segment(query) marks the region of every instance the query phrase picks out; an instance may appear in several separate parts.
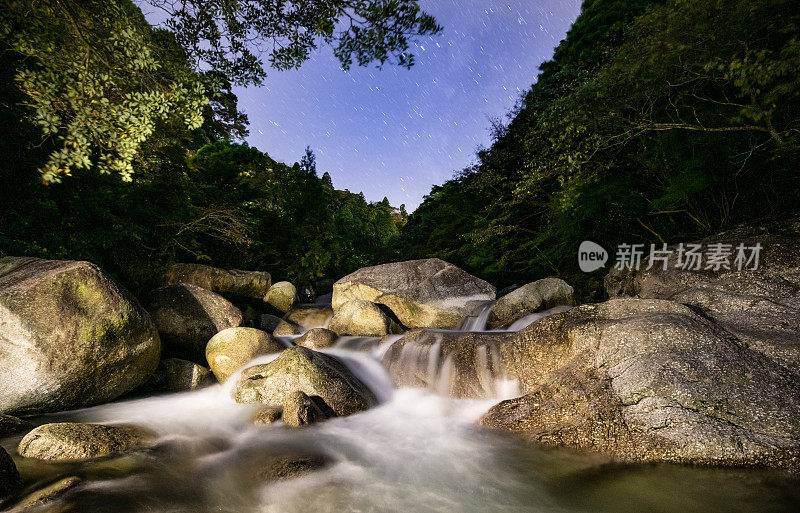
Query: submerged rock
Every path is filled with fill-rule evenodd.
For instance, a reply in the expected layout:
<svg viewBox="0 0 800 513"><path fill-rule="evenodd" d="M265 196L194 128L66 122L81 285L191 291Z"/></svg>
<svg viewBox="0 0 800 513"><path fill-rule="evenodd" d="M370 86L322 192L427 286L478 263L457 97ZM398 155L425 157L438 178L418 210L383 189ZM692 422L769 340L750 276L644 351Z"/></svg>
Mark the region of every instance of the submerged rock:
<svg viewBox="0 0 800 513"><path fill-rule="evenodd" d="M206 358L214 375L222 383L257 356L283 351L285 347L268 333L254 328L239 327L222 330L209 341L206 348Z"/></svg>
<svg viewBox="0 0 800 513"><path fill-rule="evenodd" d="M300 326L306 329L318 328L322 328L326 327L333 314L332 308L324 305L296 305L285 314L284 320Z"/></svg>
<svg viewBox="0 0 800 513"><path fill-rule="evenodd" d="M242 315L240 310L221 296L215 293L191 284L182 283L154 289L147 297L145 302L155 324L165 343L174 345L177 352L189 355L194 359L202 359L206 345L211 338L222 330L241 325Z"/></svg>
<svg viewBox="0 0 800 513"><path fill-rule="evenodd" d="M796 373L790 372L759 352L748 349L735 337L685 306L671 301L619 299L600 304L586 305L538 321L501 346L501 354L507 374L517 377L526 395L494 405L482 419L483 425L515 431L540 444L573 447L601 451L623 461L664 461L705 464L797 466L800 456L800 382Z"/></svg>
<svg viewBox="0 0 800 513"><path fill-rule="evenodd" d="M272 285L264 297L264 301L272 306L281 312L285 313L289 311L296 301L297 295L297 291L295 287L292 283L283 280Z"/></svg>
<svg viewBox="0 0 800 513"><path fill-rule="evenodd" d="M332 305L335 313L346 303L356 299L386 305L400 322L408 328L430 327L441 328L454 328L478 306L486 301L495 299L496 288L486 282L447 262L436 258L392 263L363 268L337 281L333 288Z"/></svg>
<svg viewBox="0 0 800 513"><path fill-rule="evenodd" d="M557 306L573 306L573 288L561 279L551 277L538 280L518 288L501 297L491 309L488 320L488 328L493 329L506 328L515 321L527 315Z"/></svg>
<svg viewBox="0 0 800 513"><path fill-rule="evenodd" d="M244 370L234 389L235 401L242 403L261 403L274 406L281 405L288 396L297 391L301 391L310 396L320 396L338 416L344 416L359 412L377 404L377 400L372 391L336 358L304 347L293 347L283 351L278 358L267 364L254 366Z"/></svg>
<svg viewBox="0 0 800 513"><path fill-rule="evenodd" d="M339 336L334 331L324 328L313 328L310 329L300 337L294 340L296 345L306 347L310 349L324 349L333 346Z"/></svg>
<svg viewBox="0 0 800 513"><path fill-rule="evenodd" d="M22 483L16 467L10 455L6 452L4 448L0 446L0 501L17 492L22 488Z"/></svg>
<svg viewBox="0 0 800 513"><path fill-rule="evenodd" d="M0 402L0 412L50 412L103 403L114 399L144 383L158 365L161 349L159 337L150 317L131 294L113 280L96 265L86 262L45 260L34 258L7 257L0 259Z"/></svg>
<svg viewBox="0 0 800 513"><path fill-rule="evenodd" d="M282 418L285 425L295 427L299 427L319 422L335 416L333 410L318 396L310 397L302 391L295 391L287 396L284 400L282 411Z"/></svg>
<svg viewBox="0 0 800 513"><path fill-rule="evenodd" d="M43 509L50 503L59 499L63 494L77 486L83 481L80 477L74 476L69 476L58 480L48 485L29 494L5 512L10 513L22 513L38 511L43 511L50 512L50 509ZM57 508L52 511L65 511Z"/></svg>
<svg viewBox="0 0 800 513"><path fill-rule="evenodd" d="M70 423L65 422L41 425L30 432L19 442L18 453L23 457L54 461L85 460L115 455L146 447L153 438L153 434L142 428L127 426L108 426L96 424Z"/></svg>
<svg viewBox="0 0 800 513"><path fill-rule="evenodd" d="M395 322L382 310L375 303L361 300L352 300L340 305L336 310L329 324L329 329L340 335L350 335L379 337L389 334L397 334L403 331L402 327Z"/></svg>
<svg viewBox="0 0 800 513"><path fill-rule="evenodd" d="M665 270L663 262L656 261L650 270L645 269L650 262L644 260L640 271L612 269L604 281L610 297L632 296L651 299L666 299L689 305L702 315L712 319L753 349L760 351L791 369L797 370L800 365L800 250L800 217L796 217L757 226L743 225L699 242L698 252L707 255L716 247L711 244L727 244L730 268L706 269L707 261L703 262L701 270L692 270L676 267L678 256L677 246L671 246L672 251ZM748 248L760 243L763 249L759 252L758 269L752 269L754 261L739 270L736 260L740 243ZM747 251L745 257L752 256Z"/></svg>
<svg viewBox="0 0 800 513"><path fill-rule="evenodd" d="M271 277L269 273L261 271L226 270L199 264L178 263L171 266L166 276L167 285L172 285L180 283L188 283L215 292L224 296L230 296L247 299L262 299L271 287Z"/></svg>

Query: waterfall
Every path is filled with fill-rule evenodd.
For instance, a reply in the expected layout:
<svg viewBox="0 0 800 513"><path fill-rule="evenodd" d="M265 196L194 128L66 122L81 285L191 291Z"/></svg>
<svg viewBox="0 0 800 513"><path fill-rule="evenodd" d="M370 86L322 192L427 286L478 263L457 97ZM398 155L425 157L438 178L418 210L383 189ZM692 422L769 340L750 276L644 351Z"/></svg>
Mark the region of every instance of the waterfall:
<svg viewBox="0 0 800 513"><path fill-rule="evenodd" d="M493 306L497 302L494 300L487 301L480 305L474 315L467 316L463 321L459 330L464 332L485 331L489 316Z"/></svg>

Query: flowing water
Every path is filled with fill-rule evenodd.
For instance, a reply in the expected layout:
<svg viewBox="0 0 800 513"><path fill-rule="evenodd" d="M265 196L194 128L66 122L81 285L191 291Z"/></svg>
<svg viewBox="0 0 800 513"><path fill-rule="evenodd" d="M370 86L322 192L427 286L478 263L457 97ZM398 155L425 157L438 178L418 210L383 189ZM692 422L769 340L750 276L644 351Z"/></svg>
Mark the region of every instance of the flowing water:
<svg viewBox="0 0 800 513"><path fill-rule="evenodd" d="M601 457L560 450L542 450L523 443L513 436L478 427L477 418L502 397L480 400L455 399L437 394L435 389L405 388L395 389L379 360L397 338L342 337L335 348L326 351L341 359L376 393L381 405L366 412L294 430L279 425L253 426L249 420L257 407L237 404L231 399L231 388L236 379L198 391L120 402L53 416L49 420L134 424L148 427L158 434L160 442L154 449L113 459L84 463L50 464L14 457L29 486L44 485L59 476L78 475L85 480L60 500L79 512L465 512L784 512L797 511L800 504L800 479L778 471L697 468L672 465L612 465ZM272 452L289 450L324 454L331 463L325 468L298 478L265 484L255 477L259 460ZM509 388L498 382L496 395L510 394ZM6 439L4 444L11 454L18 439ZM265 363L276 356L259 357L254 363Z"/></svg>

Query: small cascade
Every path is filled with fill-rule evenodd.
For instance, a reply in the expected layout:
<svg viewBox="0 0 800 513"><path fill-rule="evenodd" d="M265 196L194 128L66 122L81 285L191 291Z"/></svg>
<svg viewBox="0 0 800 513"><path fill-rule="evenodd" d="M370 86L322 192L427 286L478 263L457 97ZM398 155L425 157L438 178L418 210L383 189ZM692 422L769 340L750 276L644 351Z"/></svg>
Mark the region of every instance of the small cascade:
<svg viewBox="0 0 800 513"><path fill-rule="evenodd" d="M506 398L512 396L515 388L509 381L503 370L500 347L508 337L507 333L495 332L471 333L442 330L430 330L423 332L411 333L394 341L385 349L381 359L396 385L430 389L440 395L461 398Z"/></svg>
<svg viewBox="0 0 800 513"><path fill-rule="evenodd" d="M463 320L459 331L465 332L486 331L487 322L492 308L496 302L494 299L490 301L487 301L480 305L474 315L468 316Z"/></svg>
<svg viewBox="0 0 800 513"><path fill-rule="evenodd" d="M558 306L542 311L533 313L519 319L509 326L506 331L515 332L519 331L528 326L534 322L552 315L570 310L571 306Z"/></svg>

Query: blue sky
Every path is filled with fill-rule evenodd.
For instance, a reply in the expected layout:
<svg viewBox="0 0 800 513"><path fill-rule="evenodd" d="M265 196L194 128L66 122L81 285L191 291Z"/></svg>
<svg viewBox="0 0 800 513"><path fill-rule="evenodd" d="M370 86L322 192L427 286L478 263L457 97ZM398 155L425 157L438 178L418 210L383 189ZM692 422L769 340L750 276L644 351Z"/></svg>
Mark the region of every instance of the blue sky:
<svg viewBox="0 0 800 513"><path fill-rule="evenodd" d="M535 80L540 63L550 58L555 48L579 13L580 0L526 0L515 2L460 0L422 0L422 8L434 15L445 30L437 36L421 39L414 51L418 60L411 70L387 65L382 69L354 67L344 72L328 47L318 51L298 70L271 72L262 86L236 90L240 104L251 120L248 142L278 160L291 163L299 160L308 144L316 152L318 172L329 172L336 188L363 191L367 199L375 202L386 196L394 206L405 204L409 212L418 206L433 184L440 184L474 161L476 148L489 145L489 117L504 117L521 95Z"/></svg>

